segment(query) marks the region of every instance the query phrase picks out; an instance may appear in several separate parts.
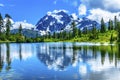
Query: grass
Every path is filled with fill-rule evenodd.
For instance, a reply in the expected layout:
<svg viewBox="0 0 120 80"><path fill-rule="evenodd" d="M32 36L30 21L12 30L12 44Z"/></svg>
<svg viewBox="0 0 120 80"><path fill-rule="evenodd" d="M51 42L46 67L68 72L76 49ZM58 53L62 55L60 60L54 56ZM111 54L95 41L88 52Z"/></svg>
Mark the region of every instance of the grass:
<svg viewBox="0 0 120 80"><path fill-rule="evenodd" d="M52 38L48 39L48 38L43 41L48 42L90 42L99 43L97 42L102 43L110 43L111 34L113 34L113 42L111 43L116 43L117 41L117 31L113 31L115 30L111 31L108 31L104 33L99 33L98 36L99 34L99 38L97 39L89 39L89 35L91 34L85 34L87 35L83 34L82 33L82 37L77 38L79 37L77 37L67 40L54 39Z"/></svg>
<svg viewBox="0 0 120 80"><path fill-rule="evenodd" d="M111 35L112 33L113 35L113 42L112 43L118 43L117 40L117 31L113 30L112 31L108 31L104 33L98 33L98 39L91 39L89 38L90 34L82 34L82 37L77 37L70 39L62 39L64 40L59 39L49 38L44 39L44 42L87 42L100 43L111 43L110 41ZM3 40L5 41L0 40L0 43L8 43L6 42L11 43L9 42L13 43L17 42L13 39L12 41L5 39L7 40ZM14 36L11 38L19 38L15 36ZM23 42L24 42L24 41L23 40Z"/></svg>

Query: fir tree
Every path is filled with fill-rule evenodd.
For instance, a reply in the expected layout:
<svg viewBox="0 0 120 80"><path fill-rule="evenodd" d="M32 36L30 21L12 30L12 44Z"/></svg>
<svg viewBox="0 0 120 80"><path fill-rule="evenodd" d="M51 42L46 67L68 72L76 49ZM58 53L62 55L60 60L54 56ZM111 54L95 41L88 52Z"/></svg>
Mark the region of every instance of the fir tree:
<svg viewBox="0 0 120 80"><path fill-rule="evenodd" d="M117 25L118 21L116 15L114 18L114 29L117 30Z"/></svg>
<svg viewBox="0 0 120 80"><path fill-rule="evenodd" d="M83 30L84 35L85 34L88 34L88 30L86 26Z"/></svg>
<svg viewBox="0 0 120 80"><path fill-rule="evenodd" d="M4 27L3 23L3 19L1 13L0 14L0 35L2 32L2 28Z"/></svg>
<svg viewBox="0 0 120 80"><path fill-rule="evenodd" d="M94 23L92 30L92 34L90 35L90 39L97 39L98 37L97 28L96 30L96 25Z"/></svg>
<svg viewBox="0 0 120 80"><path fill-rule="evenodd" d="M108 30L113 30L113 21L111 20L109 20L108 25Z"/></svg>
<svg viewBox="0 0 120 80"><path fill-rule="evenodd" d="M80 29L78 29L78 37L81 37L82 35L82 33Z"/></svg>
<svg viewBox="0 0 120 80"><path fill-rule="evenodd" d="M10 27L12 26L11 23L10 19L8 17L6 24L6 36L8 36L9 38L10 34Z"/></svg>
<svg viewBox="0 0 120 80"><path fill-rule="evenodd" d="M117 36L118 42L120 42L120 22L117 22L117 26L118 30L117 28L118 35Z"/></svg>
<svg viewBox="0 0 120 80"><path fill-rule="evenodd" d="M20 23L19 30L19 35L22 36L22 25Z"/></svg>
<svg viewBox="0 0 120 80"><path fill-rule="evenodd" d="M11 16L9 14L5 14L5 18L7 18L11 19Z"/></svg>
<svg viewBox="0 0 120 80"><path fill-rule="evenodd" d="M113 34L112 32L110 39L111 44L113 41Z"/></svg>
<svg viewBox="0 0 120 80"><path fill-rule="evenodd" d="M101 27L100 32L102 33L106 32L106 28L103 17L101 20Z"/></svg>
<svg viewBox="0 0 120 80"><path fill-rule="evenodd" d="M75 21L73 21L71 25L73 30L72 35L73 39L75 37L76 31L76 27L75 29L76 25Z"/></svg>

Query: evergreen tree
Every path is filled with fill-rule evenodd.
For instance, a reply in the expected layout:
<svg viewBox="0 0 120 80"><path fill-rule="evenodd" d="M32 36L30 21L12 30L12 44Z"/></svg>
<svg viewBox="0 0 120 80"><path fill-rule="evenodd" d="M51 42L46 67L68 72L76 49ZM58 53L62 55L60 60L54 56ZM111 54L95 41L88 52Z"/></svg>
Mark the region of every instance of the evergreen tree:
<svg viewBox="0 0 120 80"><path fill-rule="evenodd" d="M71 25L73 30L72 35L73 39L75 37L76 31L76 27L75 29L76 25L75 21L73 21Z"/></svg>
<svg viewBox="0 0 120 80"><path fill-rule="evenodd" d="M88 34L88 30L87 27L84 27L83 32L83 34Z"/></svg>
<svg viewBox="0 0 120 80"><path fill-rule="evenodd" d="M82 33L80 29L78 29L78 37L81 37L82 35Z"/></svg>
<svg viewBox="0 0 120 80"><path fill-rule="evenodd" d="M109 20L108 25L108 30L113 30L113 21L111 20Z"/></svg>
<svg viewBox="0 0 120 80"><path fill-rule="evenodd" d="M120 42L120 22L117 22L117 26L118 30L117 28L118 35L117 36L118 42Z"/></svg>
<svg viewBox="0 0 120 80"><path fill-rule="evenodd" d="M115 29L114 28L113 21L111 19L111 30Z"/></svg>
<svg viewBox="0 0 120 80"><path fill-rule="evenodd" d="M100 32L102 33L106 32L106 28L103 17L101 20L101 27Z"/></svg>
<svg viewBox="0 0 120 80"><path fill-rule="evenodd" d="M3 23L3 19L1 13L0 14L0 35L2 32L2 28L4 27Z"/></svg>
<svg viewBox="0 0 120 80"><path fill-rule="evenodd" d="M7 18L11 19L11 16L9 14L5 14L5 18Z"/></svg>
<svg viewBox="0 0 120 80"><path fill-rule="evenodd" d="M74 37L78 37L78 30L75 26L74 31Z"/></svg>
<svg viewBox="0 0 120 80"><path fill-rule="evenodd" d="M53 33L53 37L55 40L56 36L56 32Z"/></svg>
<svg viewBox="0 0 120 80"><path fill-rule="evenodd" d="M110 38L110 42L113 42L113 33L112 33Z"/></svg>
<svg viewBox="0 0 120 80"><path fill-rule="evenodd" d="M91 36L90 34L90 39L97 39L98 37L97 28L96 30L96 25L93 25L92 32Z"/></svg>
<svg viewBox="0 0 120 80"><path fill-rule="evenodd" d="M22 25L20 23L19 30L19 35L22 36Z"/></svg>
<svg viewBox="0 0 120 80"><path fill-rule="evenodd" d="M11 22L9 18L8 17L6 24L6 36L9 37L10 36L10 32Z"/></svg>
<svg viewBox="0 0 120 80"><path fill-rule="evenodd" d="M63 31L63 38L65 41L67 37L65 36L67 36L67 32L65 31Z"/></svg>
<svg viewBox="0 0 120 80"><path fill-rule="evenodd" d="M114 18L114 29L117 30L117 25L118 21L116 15Z"/></svg>

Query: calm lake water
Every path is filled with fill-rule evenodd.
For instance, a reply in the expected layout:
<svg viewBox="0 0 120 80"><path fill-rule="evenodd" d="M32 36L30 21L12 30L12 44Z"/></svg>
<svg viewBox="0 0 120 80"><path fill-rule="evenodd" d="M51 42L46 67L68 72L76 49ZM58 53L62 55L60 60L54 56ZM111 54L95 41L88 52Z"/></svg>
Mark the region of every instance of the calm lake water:
<svg viewBox="0 0 120 80"><path fill-rule="evenodd" d="M64 43L60 42L58 43L20 43L0 44L0 80L120 80L120 45L109 45L105 44L103 45L88 43Z"/></svg>

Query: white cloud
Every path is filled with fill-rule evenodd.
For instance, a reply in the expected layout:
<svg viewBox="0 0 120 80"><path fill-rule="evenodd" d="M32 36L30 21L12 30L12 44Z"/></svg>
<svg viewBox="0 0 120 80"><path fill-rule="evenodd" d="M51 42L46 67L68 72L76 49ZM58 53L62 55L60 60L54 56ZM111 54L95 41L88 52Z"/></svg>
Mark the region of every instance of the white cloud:
<svg viewBox="0 0 120 80"><path fill-rule="evenodd" d="M120 9L120 1L118 0L112 0L114 1L108 0L103 0L103 4L106 10L113 11L119 11Z"/></svg>
<svg viewBox="0 0 120 80"><path fill-rule="evenodd" d="M86 17L92 20L96 20L94 21L100 22L101 20L102 17L106 23L107 21L108 23L109 19L114 20L114 16L120 17L119 16L120 12L113 13L105 10L103 10L99 8L95 9L93 9L89 10L90 13L91 14Z"/></svg>
<svg viewBox="0 0 120 80"><path fill-rule="evenodd" d="M4 4L0 3L0 7L4 7Z"/></svg>
<svg viewBox="0 0 120 80"><path fill-rule="evenodd" d="M79 67L79 73L82 75L87 73L87 68L85 64L81 65Z"/></svg>
<svg viewBox="0 0 120 80"><path fill-rule="evenodd" d="M86 15L87 9L85 5L83 4L81 4L78 9L79 13L79 15Z"/></svg>
<svg viewBox="0 0 120 80"><path fill-rule="evenodd" d="M30 29L35 27L35 26L31 24L26 22L26 20L22 21L15 22L13 25L13 28L11 29L18 29L21 23L22 27L23 28Z"/></svg>
<svg viewBox="0 0 120 80"><path fill-rule="evenodd" d="M86 6L88 10L89 8L88 12L91 13L86 15L88 15L87 18L94 20L98 22L100 22L102 17L103 19L104 17L104 21L107 22L110 20L108 19L112 19L113 21L114 17L115 16L119 17L120 11L120 1L118 0L112 0L114 1L108 0L81 0L81 5L79 7L79 11L78 9L79 15L85 15L85 11L87 11L86 8ZM83 14L81 13L79 12L83 12Z"/></svg>
<svg viewBox="0 0 120 80"><path fill-rule="evenodd" d="M100 8L104 10L106 10L112 12L118 12L120 9L120 1L118 0L111 0L113 1L109 0L81 0L81 3L86 5L87 7L92 8Z"/></svg>
<svg viewBox="0 0 120 80"><path fill-rule="evenodd" d="M5 18L4 20L4 24L6 24L6 23L8 19L9 18ZM13 23L15 22L11 19L9 19L12 25Z"/></svg>

